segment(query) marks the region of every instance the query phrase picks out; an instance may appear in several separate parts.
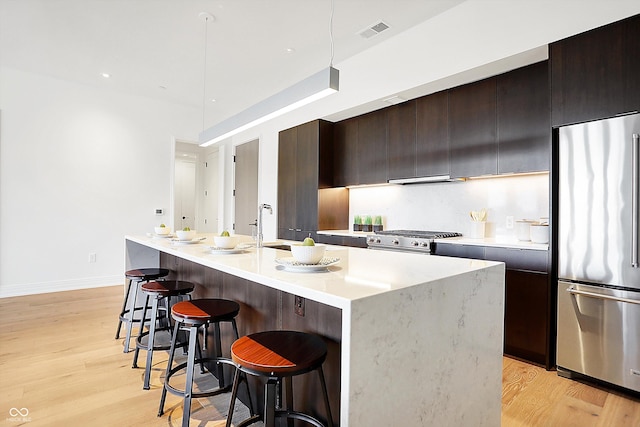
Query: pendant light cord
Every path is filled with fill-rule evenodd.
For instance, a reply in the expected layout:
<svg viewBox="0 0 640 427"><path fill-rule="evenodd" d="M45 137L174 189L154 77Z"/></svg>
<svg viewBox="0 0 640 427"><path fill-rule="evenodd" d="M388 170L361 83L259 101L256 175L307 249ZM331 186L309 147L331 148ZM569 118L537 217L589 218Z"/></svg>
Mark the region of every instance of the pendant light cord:
<svg viewBox="0 0 640 427"><path fill-rule="evenodd" d="M205 117L206 95L206 83L207 59L208 25L209 17L205 17L205 30L204 51L204 55L203 78L203 85L202 108L202 126L203 132L205 129Z"/></svg>
<svg viewBox="0 0 640 427"><path fill-rule="evenodd" d="M333 67L334 51L333 29L333 25L334 5L334 0L331 0L331 4L330 17L329 25L330 47L330 67Z"/></svg>

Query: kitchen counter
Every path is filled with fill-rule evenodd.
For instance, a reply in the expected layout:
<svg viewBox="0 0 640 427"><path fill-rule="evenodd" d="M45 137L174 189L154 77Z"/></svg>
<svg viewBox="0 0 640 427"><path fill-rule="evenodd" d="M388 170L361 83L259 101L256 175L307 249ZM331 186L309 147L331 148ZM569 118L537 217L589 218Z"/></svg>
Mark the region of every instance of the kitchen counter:
<svg viewBox="0 0 640 427"><path fill-rule="evenodd" d="M213 254L208 246L213 244L212 235L203 235L208 238L200 244L175 245L167 239L136 236L125 236L127 268L159 265L160 253L165 253L262 285L340 309L341 316L340 363L340 425L355 427L378 425L420 426L425 425L463 425L471 419L478 425L499 425L501 409L504 278L504 263L332 246L327 247L326 256L339 258L340 262L324 272L304 273L286 271L275 262L276 258L291 257L290 251L270 248L251 248L240 254Z"/></svg>
<svg viewBox="0 0 640 427"><path fill-rule="evenodd" d="M367 235L372 234L371 232L359 232L348 230L319 230L316 234L325 235L340 236L345 237L366 238Z"/></svg>
<svg viewBox="0 0 640 427"><path fill-rule="evenodd" d="M442 239L436 239L435 242L465 245L471 245L493 247L539 250L548 251L548 244L533 243L529 241L520 241L514 236L502 236L490 238L473 238L463 236L459 237ZM367 235L374 234L373 232L356 232L348 230L324 230L316 232L318 234L325 235L349 237L366 238Z"/></svg>
<svg viewBox="0 0 640 427"><path fill-rule="evenodd" d="M504 237L482 238L472 238L463 236L461 237L457 237L441 239L436 239L435 243L444 243L460 245L468 245L477 246L494 247L518 249L523 249L547 251L549 245L545 244L533 243L529 241L519 241L516 237L508 236Z"/></svg>

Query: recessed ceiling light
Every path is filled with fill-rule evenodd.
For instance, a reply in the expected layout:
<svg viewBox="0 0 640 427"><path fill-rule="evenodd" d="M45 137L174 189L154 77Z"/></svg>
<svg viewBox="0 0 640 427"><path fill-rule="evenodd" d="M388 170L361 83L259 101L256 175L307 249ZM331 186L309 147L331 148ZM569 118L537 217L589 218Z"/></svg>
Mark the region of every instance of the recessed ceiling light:
<svg viewBox="0 0 640 427"><path fill-rule="evenodd" d="M292 54L290 53L295 53L295 49L293 48L286 48L286 53Z"/></svg>
<svg viewBox="0 0 640 427"><path fill-rule="evenodd" d="M217 99L213 98L214 99L211 99L212 104L213 103L217 102Z"/></svg>
<svg viewBox="0 0 640 427"><path fill-rule="evenodd" d="M112 76L108 73L101 73L102 77L106 78L110 78Z"/></svg>

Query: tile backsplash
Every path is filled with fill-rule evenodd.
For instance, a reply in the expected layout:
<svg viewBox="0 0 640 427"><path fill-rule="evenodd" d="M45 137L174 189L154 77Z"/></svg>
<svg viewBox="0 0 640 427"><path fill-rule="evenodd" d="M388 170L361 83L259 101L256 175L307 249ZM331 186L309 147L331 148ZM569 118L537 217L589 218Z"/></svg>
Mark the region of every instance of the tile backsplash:
<svg viewBox="0 0 640 427"><path fill-rule="evenodd" d="M549 217L549 174L541 174L486 178L455 182L352 188L349 195L350 202L349 206L350 224L354 215L382 215L385 229L416 229L440 231L455 231L467 236L471 229L469 211L487 208L486 230L486 237L499 237L515 235L515 229L506 229L507 216L512 216L516 221L520 219L531 219L538 220L542 217Z"/></svg>

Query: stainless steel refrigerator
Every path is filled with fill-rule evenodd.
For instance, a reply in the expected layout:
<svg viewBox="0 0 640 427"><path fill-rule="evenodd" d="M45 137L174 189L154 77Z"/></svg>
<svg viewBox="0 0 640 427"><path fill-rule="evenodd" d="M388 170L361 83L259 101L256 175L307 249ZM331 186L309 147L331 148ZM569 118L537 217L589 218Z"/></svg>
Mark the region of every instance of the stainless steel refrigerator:
<svg viewBox="0 0 640 427"><path fill-rule="evenodd" d="M558 133L558 302L557 363L559 376L587 376L640 393L640 272L639 261L640 113L603 120L561 127Z"/></svg>

